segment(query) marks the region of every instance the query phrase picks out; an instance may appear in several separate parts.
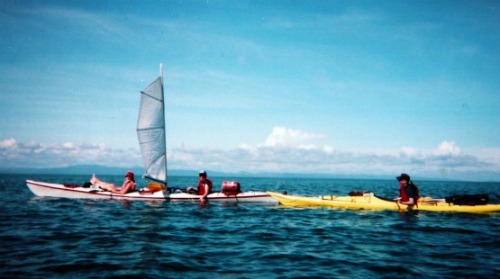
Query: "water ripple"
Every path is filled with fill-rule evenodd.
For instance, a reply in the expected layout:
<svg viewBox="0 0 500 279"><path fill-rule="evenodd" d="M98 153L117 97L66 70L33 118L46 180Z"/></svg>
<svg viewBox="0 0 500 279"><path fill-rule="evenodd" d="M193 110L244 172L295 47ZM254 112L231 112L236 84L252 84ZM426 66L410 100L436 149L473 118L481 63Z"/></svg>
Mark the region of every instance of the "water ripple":
<svg viewBox="0 0 500 279"><path fill-rule="evenodd" d="M23 177L6 176L1 178L2 204L0 211L0 276L6 278L268 278L498 278L500 274L500 241L500 216L494 215L453 214L431 213L405 214L389 211L356 211L309 208L300 209L277 206L214 204L199 206L197 202L180 203L172 202L134 202L78 200L33 197L24 184ZM258 190L286 190L290 192L306 194L344 194L354 189L372 190L379 188L382 193L396 193L392 180L385 189L383 181L348 180L268 179L248 179L244 184ZM445 185L441 182L421 184L425 191L443 193L443 187L456 192L482 189L486 191L500 190L500 184L470 184ZM66 177L78 181L85 177ZM56 176L48 179L62 179Z"/></svg>

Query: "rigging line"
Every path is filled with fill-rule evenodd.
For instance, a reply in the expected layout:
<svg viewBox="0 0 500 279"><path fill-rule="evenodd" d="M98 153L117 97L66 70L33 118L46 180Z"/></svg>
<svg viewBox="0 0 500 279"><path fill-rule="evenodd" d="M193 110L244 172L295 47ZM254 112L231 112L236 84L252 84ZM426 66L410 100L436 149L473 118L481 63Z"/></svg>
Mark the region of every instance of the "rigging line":
<svg viewBox="0 0 500 279"><path fill-rule="evenodd" d="M165 127L161 126L156 126L158 127L141 128L137 128L137 131L146 131L158 129L162 129Z"/></svg>
<svg viewBox="0 0 500 279"><path fill-rule="evenodd" d="M151 139L153 140L148 140L150 141L146 140L140 142L141 144L144 143L148 143L157 142L157 140L155 139Z"/></svg>
<svg viewBox="0 0 500 279"><path fill-rule="evenodd" d="M156 98L152 96L151 95L146 93L142 91L141 90L141 94L143 94L148 97L150 97L150 98L162 103L163 103L163 100L158 98Z"/></svg>

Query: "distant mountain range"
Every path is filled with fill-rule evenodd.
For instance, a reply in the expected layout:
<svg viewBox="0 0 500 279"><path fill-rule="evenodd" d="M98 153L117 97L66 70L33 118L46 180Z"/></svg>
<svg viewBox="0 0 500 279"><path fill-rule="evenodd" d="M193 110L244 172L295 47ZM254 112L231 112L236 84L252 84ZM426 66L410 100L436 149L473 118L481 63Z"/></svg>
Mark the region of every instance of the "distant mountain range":
<svg viewBox="0 0 500 279"><path fill-rule="evenodd" d="M73 166L54 168L20 168L0 169L0 174L28 174L51 175L90 175L94 173L97 175L122 175L128 171L132 171L138 176L144 175L144 167L136 166L131 168L117 167L113 167L98 165L73 165ZM246 172L224 172L208 170L209 176L214 177L236 178L243 177L281 178L295 178L352 179L388 180L392 180L397 174L393 176L389 175L342 174L300 173L261 172L256 173ZM175 170L168 169L168 176L185 176L198 177L198 170ZM418 181L450 181L451 179L428 177L419 177ZM453 179L459 181L461 180Z"/></svg>
<svg viewBox="0 0 500 279"><path fill-rule="evenodd" d="M72 166L55 168L20 168L0 169L0 173L7 174L30 174L65 175L90 175L94 173L98 175L122 175L128 171L133 171L136 175L140 175L144 173L144 168L137 166L131 168L113 167L98 165L76 165ZM358 179L391 179L385 175L376 176L374 175L353 175L331 174L298 173L288 173L266 172L253 173L247 172L235 172L235 173L211 171L209 169L209 176L216 177L262 177L285 178L335 178ZM198 170L169 170L168 173L171 176L198 176Z"/></svg>

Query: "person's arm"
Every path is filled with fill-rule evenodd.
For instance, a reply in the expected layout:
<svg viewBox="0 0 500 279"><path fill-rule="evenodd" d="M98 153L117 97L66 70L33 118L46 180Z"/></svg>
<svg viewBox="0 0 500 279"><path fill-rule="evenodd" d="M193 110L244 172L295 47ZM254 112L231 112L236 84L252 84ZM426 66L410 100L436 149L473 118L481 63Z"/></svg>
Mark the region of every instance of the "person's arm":
<svg viewBox="0 0 500 279"><path fill-rule="evenodd" d="M406 205L414 205L414 200L413 198L409 198L409 200L405 202L402 202L400 198L398 201L400 203Z"/></svg>
<svg viewBox="0 0 500 279"><path fill-rule="evenodd" d="M204 193L202 197L200 197L200 200L206 200L209 193L209 187L205 182L202 186L204 190Z"/></svg>
<svg viewBox="0 0 500 279"><path fill-rule="evenodd" d="M132 189L133 189L133 188L135 184L136 183L132 181L128 181L124 183L124 184L118 192L118 193L122 194L126 194L128 192Z"/></svg>

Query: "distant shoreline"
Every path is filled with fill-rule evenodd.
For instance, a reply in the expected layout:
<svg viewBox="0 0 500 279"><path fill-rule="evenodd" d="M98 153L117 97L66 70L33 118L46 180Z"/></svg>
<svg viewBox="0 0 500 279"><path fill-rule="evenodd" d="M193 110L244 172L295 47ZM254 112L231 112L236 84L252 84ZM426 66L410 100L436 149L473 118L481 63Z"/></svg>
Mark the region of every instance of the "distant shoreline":
<svg viewBox="0 0 500 279"><path fill-rule="evenodd" d="M0 174L7 175L90 175L94 173L101 175L122 175L127 171L133 171L138 175L144 172L143 168L139 167L126 168L124 167L109 167L98 165L77 165L68 167L54 168L18 168L0 169ZM314 179L345 179L354 180L358 179L367 180L393 180L392 176L385 175L341 174L302 173L257 172L259 173L241 172L221 172L208 170L210 177L218 177L267 178ZM415 180L418 184L419 181L438 181L477 182L500 182L498 181L486 180L474 181L455 179L451 179L431 177L416 177ZM196 177L199 170L168 170L168 176Z"/></svg>

